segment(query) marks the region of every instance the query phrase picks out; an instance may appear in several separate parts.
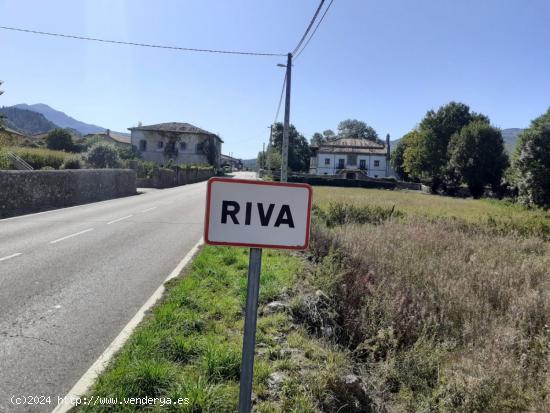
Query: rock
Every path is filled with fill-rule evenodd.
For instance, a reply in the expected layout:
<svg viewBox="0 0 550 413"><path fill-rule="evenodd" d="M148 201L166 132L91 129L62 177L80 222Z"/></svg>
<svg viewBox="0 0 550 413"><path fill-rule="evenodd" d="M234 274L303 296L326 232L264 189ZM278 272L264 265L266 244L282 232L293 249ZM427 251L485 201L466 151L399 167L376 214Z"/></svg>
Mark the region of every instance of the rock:
<svg viewBox="0 0 550 413"><path fill-rule="evenodd" d="M288 307L284 302L280 301L274 301L269 303L264 307L263 312L264 315L268 315L276 313L285 311Z"/></svg>
<svg viewBox="0 0 550 413"><path fill-rule="evenodd" d="M342 381L347 385L351 385L359 382L360 381L359 377L353 374L349 374L345 376L344 377Z"/></svg>
<svg viewBox="0 0 550 413"><path fill-rule="evenodd" d="M322 336L326 338L330 338L334 335L334 331L333 327L329 326L325 327L321 327L321 332Z"/></svg>
<svg viewBox="0 0 550 413"><path fill-rule="evenodd" d="M280 388L282 385L287 376L284 373L280 372L274 372L269 375L269 376L267 380L268 387L271 389Z"/></svg>
<svg viewBox="0 0 550 413"><path fill-rule="evenodd" d="M364 401L368 399L367 392L368 391L367 387L360 377L354 374L349 374L341 378L342 383L344 383L349 391L353 394L360 400Z"/></svg>

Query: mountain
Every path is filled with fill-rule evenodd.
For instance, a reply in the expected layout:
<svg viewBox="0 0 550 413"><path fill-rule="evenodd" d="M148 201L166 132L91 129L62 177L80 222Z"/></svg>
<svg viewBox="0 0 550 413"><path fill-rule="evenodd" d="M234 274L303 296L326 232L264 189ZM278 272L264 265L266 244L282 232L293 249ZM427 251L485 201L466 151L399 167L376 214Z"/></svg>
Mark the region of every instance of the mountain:
<svg viewBox="0 0 550 413"><path fill-rule="evenodd" d="M42 114L29 110L22 109L14 107L0 107L0 113L5 117L4 122L7 127L15 130L27 135L32 135L40 133L45 133L58 127L57 125L50 121Z"/></svg>
<svg viewBox="0 0 550 413"><path fill-rule="evenodd" d="M69 116L63 112L56 110L45 104L40 103L31 105L23 104L18 104L13 107L30 111L42 114L46 119L62 128L69 128L77 130L80 134L84 135L86 134L104 132L106 128L91 124L84 123Z"/></svg>
<svg viewBox="0 0 550 413"><path fill-rule="evenodd" d="M506 129L502 129L502 136L504 140L505 147L508 153L510 154L514 152L519 135L520 134L522 133L524 129L518 128L510 128Z"/></svg>

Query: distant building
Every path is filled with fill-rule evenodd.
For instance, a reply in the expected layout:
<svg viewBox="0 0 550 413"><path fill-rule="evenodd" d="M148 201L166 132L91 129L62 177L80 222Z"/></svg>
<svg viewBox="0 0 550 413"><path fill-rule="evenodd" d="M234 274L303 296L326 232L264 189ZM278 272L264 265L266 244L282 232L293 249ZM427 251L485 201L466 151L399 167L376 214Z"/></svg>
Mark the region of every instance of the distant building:
<svg viewBox="0 0 550 413"><path fill-rule="evenodd" d="M236 170L242 170L243 168L243 163L241 159L234 158L228 155L226 155L222 154L220 158L220 166L223 167L228 166Z"/></svg>
<svg viewBox="0 0 550 413"><path fill-rule="evenodd" d="M103 141L114 145L123 148L130 147L131 143L130 140L130 136L125 135L120 133L112 132L108 129L105 132L88 134L83 137L87 139L96 136L103 138Z"/></svg>
<svg viewBox="0 0 550 413"><path fill-rule="evenodd" d="M310 161L310 174L319 175L327 175L336 176L349 179L381 178L390 176L391 172L389 163L390 155L390 143L388 134L385 144L365 139L351 138L337 138L324 143L318 146L312 146L312 155Z"/></svg>
<svg viewBox="0 0 550 413"><path fill-rule="evenodd" d="M187 123L170 122L152 125L128 128L131 133L131 144L139 150L143 159L154 162L160 165L166 165L171 159L174 164L210 164L219 168L220 162L222 139L217 135Z"/></svg>

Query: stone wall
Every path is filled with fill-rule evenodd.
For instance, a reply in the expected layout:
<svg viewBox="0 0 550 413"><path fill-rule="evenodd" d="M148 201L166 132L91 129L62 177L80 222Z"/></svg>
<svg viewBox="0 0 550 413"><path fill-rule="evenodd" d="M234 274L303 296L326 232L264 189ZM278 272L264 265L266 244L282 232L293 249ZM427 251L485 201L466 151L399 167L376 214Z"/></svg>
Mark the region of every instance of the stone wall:
<svg viewBox="0 0 550 413"><path fill-rule="evenodd" d="M208 169L187 168L183 169L178 168L174 170L170 169L159 168L153 170L150 178L138 179L137 182L137 187L146 188L168 188L193 183L199 182L207 180L214 175L214 170Z"/></svg>
<svg viewBox="0 0 550 413"><path fill-rule="evenodd" d="M0 217L10 216L18 213L29 212L43 209L70 206L127 196L136 194L136 174L134 170L116 169L92 169L88 170L18 171L0 171Z"/></svg>

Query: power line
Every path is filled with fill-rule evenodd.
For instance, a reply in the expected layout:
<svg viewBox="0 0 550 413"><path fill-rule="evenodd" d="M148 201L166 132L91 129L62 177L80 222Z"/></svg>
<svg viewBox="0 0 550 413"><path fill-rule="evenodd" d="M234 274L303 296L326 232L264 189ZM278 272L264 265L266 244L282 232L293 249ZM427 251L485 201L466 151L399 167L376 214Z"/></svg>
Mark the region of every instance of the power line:
<svg viewBox="0 0 550 413"><path fill-rule="evenodd" d="M334 0L331 0L317 24L315 28L306 42L300 51L294 56L294 60L296 60L301 53L302 53L309 43L315 34L319 26L322 22L324 18L331 6Z"/></svg>
<svg viewBox="0 0 550 413"><path fill-rule="evenodd" d="M293 54L295 54L302 44L310 30L316 19L323 5L325 0L321 0L319 5L315 13L306 30L304 34L297 45L292 53Z"/></svg>
<svg viewBox="0 0 550 413"><path fill-rule="evenodd" d="M276 113L273 123L274 124L276 123L278 118L282 102L285 88L286 84L286 73L285 75L281 91Z"/></svg>
<svg viewBox="0 0 550 413"><path fill-rule="evenodd" d="M63 34L59 33L46 32L28 29L0 26L0 29L43 35L91 41L116 44L153 48L168 49L181 51L214 53L238 55L263 56L286 56L285 54L275 53L252 52L228 50L208 49L195 48L171 46L152 44L121 41L88 37L76 35Z"/></svg>

